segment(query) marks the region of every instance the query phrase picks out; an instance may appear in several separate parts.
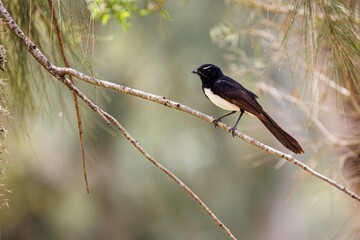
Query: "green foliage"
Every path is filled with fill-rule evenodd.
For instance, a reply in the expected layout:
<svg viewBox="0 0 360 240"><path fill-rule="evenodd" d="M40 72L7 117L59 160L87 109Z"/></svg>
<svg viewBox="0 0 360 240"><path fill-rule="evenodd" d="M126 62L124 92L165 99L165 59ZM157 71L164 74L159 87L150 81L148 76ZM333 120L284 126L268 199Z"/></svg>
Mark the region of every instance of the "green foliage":
<svg viewBox="0 0 360 240"><path fill-rule="evenodd" d="M341 73L342 76L337 79L344 85L353 89L358 95L360 92L360 77L357 67L360 60L360 46L358 34L360 32L358 27L360 22L356 12L355 6L346 2L330 1L326 4L321 4L320 6L324 16L323 25L324 31L321 37L325 48L330 49L334 59L336 60L335 66L337 71Z"/></svg>
<svg viewBox="0 0 360 240"><path fill-rule="evenodd" d="M21 122L23 113L36 113L41 108L48 107L53 104L61 103L57 97L55 101L50 101L54 92L60 93L58 84L53 81L48 81L50 76L39 64L35 63L24 45L20 43L16 36L1 22L0 40L7 52L6 57L5 69L3 76L7 80L8 88L8 100L13 110L11 114L19 114L18 118ZM54 25L54 21L50 6L47 0L32 1L22 0L8 0L3 3L22 30L39 48L51 61L60 66L64 66L58 48L58 41ZM86 7L85 3L77 2L65 2L53 1L53 8L56 13L60 23L65 49L68 54L71 66L78 67L77 63L82 66L88 57L90 46L86 45L89 41L87 38L91 37L88 26L89 12ZM83 56L77 57L82 54Z"/></svg>
<svg viewBox="0 0 360 240"><path fill-rule="evenodd" d="M103 25L107 24L110 19L114 18L122 25L125 30L129 28L130 26L129 20L134 14L138 16L147 16L150 14L160 10L168 18L170 18L166 11L162 7L165 1L156 0L154 1L144 1L142 5L135 0L126 0L122 1L116 0L95 0L89 2L88 5L94 19L101 22Z"/></svg>

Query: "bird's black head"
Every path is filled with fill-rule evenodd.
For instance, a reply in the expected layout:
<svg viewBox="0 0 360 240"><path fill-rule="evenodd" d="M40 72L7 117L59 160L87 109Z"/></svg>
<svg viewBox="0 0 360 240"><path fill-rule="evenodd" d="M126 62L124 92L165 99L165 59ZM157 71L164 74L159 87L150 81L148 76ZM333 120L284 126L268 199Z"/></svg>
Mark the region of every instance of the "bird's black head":
<svg viewBox="0 0 360 240"><path fill-rule="evenodd" d="M203 64L196 69L191 72L195 74L196 74L200 77L202 81L214 81L218 79L223 76L223 74L220 68L215 65L211 64Z"/></svg>

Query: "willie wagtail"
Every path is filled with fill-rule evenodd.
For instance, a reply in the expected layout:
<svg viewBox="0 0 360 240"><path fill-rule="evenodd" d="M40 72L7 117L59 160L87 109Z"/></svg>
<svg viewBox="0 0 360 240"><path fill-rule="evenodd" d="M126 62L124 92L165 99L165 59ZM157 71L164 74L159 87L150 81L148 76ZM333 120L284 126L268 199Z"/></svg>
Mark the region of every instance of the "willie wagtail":
<svg viewBox="0 0 360 240"><path fill-rule="evenodd" d="M233 137L238 123L245 111L246 112L258 118L265 126L278 140L281 143L288 149L297 154L305 153L304 151L296 139L295 139L286 132L264 111L262 107L257 101L258 96L244 87L236 81L231 78L224 75L219 67L212 64L203 64L191 72L199 76L202 82L202 89L207 98L217 106L225 110L231 111L231 112L214 120L215 126L223 118L240 111L240 115L235 124L231 129Z"/></svg>

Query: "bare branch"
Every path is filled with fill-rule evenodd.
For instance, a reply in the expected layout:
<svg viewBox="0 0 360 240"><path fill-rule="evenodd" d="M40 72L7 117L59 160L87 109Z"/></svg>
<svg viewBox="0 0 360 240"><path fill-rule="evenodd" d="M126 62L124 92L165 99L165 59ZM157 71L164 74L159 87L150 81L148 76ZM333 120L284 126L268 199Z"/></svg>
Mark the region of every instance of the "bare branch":
<svg viewBox="0 0 360 240"><path fill-rule="evenodd" d="M86 168L86 161L85 148L83 138L83 132L82 121L79 106L78 99L75 93L73 93L73 98L74 104L77 120L78 129L80 146L81 150L83 167L83 174L87 193L89 193L89 187ZM60 53L64 64L66 67L70 67L70 66L69 62L65 53L64 44L62 35L59 21L57 15L57 13L52 0L48 0L48 4L52 14L51 15L54 20L56 34L57 36ZM73 81L72 76L69 76L70 81L73 83Z"/></svg>
<svg viewBox="0 0 360 240"><path fill-rule="evenodd" d="M120 85L90 77L76 70L68 68L59 68L59 71L63 74L73 75L75 77L79 79L94 85L103 87L142 98L148 100L161 104L165 106L179 110L188 113L201 119L212 124L215 118L195 110L187 106L165 98L165 97L160 96L134 89ZM282 152L264 144L252 138L237 130L235 132L236 136L257 147L263 150L280 158L282 158L306 171L310 174L320 179L342 191L356 200L360 201L360 196L359 196L333 180L317 172L309 167L305 164L296 159L290 155ZM219 121L218 126L226 131L230 132L231 127Z"/></svg>
<svg viewBox="0 0 360 240"><path fill-rule="evenodd" d="M89 99L79 90L76 87L70 80L65 77L61 77L60 80L72 91L88 105L92 109L99 109L102 115L106 117L108 121L112 123L117 127L127 140L129 140L138 151L148 160L154 165L171 178L193 198L207 213L224 232L228 235L230 239L236 240L236 239L228 228L223 224L203 201L183 182L174 174L169 170L161 164L147 152L141 146L137 140L131 136L129 132L121 125L119 121L115 119L112 115L103 110L95 104Z"/></svg>
<svg viewBox="0 0 360 240"><path fill-rule="evenodd" d="M105 116L107 116L109 120L110 121L119 129L128 140L132 143L134 147L138 149L144 157L145 157L153 164L171 178L191 196L207 213L229 237L231 239L236 239L232 234L230 230L222 223L210 209L192 190L183 182L175 175L173 173L158 162L149 154L144 150L141 146L127 131L118 121L109 114L105 112L103 112Z"/></svg>

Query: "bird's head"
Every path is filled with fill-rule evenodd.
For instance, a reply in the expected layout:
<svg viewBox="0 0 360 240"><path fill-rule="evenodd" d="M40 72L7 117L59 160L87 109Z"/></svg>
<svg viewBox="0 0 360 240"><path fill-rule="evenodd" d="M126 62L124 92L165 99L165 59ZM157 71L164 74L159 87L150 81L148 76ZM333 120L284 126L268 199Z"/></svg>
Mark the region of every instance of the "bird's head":
<svg viewBox="0 0 360 240"><path fill-rule="evenodd" d="M191 72L195 74L196 74L202 79L200 80L205 80L209 81L210 80L214 81L218 79L223 76L223 74L220 68L215 65L211 64L203 64L196 69Z"/></svg>

